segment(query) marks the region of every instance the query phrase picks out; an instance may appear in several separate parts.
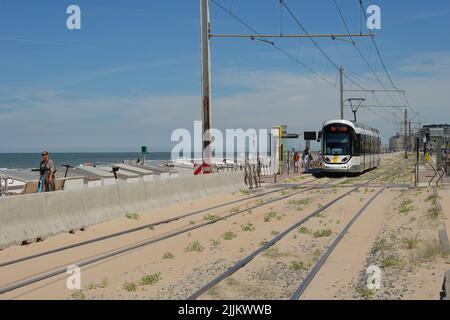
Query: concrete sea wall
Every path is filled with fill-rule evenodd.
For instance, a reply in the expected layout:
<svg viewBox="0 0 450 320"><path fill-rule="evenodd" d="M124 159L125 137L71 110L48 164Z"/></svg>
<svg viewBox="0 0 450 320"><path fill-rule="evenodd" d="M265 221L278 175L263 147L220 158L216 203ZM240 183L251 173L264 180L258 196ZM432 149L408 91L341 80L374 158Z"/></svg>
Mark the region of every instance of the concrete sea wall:
<svg viewBox="0 0 450 320"><path fill-rule="evenodd" d="M78 190L13 196L0 198L0 249L25 242L31 242L53 235L83 228L122 216L129 212L137 212L199 198L218 193L229 193L236 192L245 187L243 172L229 172L224 173L135 183L131 184L121 184Z"/></svg>

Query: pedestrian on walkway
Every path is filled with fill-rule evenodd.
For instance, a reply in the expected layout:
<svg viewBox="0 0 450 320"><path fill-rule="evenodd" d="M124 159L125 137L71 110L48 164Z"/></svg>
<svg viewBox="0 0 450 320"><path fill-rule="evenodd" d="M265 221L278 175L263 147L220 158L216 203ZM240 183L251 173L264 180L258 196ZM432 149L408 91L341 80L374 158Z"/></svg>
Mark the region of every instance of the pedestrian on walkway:
<svg viewBox="0 0 450 320"><path fill-rule="evenodd" d="M299 171L300 156L298 152L295 152L294 155L293 159L294 161L294 173L298 173Z"/></svg>
<svg viewBox="0 0 450 320"><path fill-rule="evenodd" d="M323 155L321 150L320 152L319 150L318 155L318 160L319 168L322 168Z"/></svg>
<svg viewBox="0 0 450 320"><path fill-rule="evenodd" d="M49 154L47 150L44 150L41 155L42 159L40 163L40 176L42 183L42 191L45 192L55 191L55 180L56 168L55 164L53 160L49 159Z"/></svg>
<svg viewBox="0 0 450 320"><path fill-rule="evenodd" d="M311 155L309 149L310 148L305 148L305 149L303 153L303 157L304 167L305 168L304 173L308 173L309 171L309 167L311 159Z"/></svg>

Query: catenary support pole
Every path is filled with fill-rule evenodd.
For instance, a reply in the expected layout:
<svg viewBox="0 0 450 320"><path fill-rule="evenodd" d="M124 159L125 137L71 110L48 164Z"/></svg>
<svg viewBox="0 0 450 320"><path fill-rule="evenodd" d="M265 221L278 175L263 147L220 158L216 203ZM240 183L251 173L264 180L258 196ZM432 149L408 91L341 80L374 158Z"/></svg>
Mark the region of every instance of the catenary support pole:
<svg viewBox="0 0 450 320"><path fill-rule="evenodd" d="M344 70L342 66L341 66L339 71L340 75L340 116L341 120L344 120L344 89L343 76Z"/></svg>
<svg viewBox="0 0 450 320"><path fill-rule="evenodd" d="M200 0L201 33L201 57L202 61L201 66L201 76L202 98L202 124L203 128L202 133L202 153L203 163L207 165L203 167L203 173L209 173L212 166L211 151L210 147L211 141L211 79L210 45L210 37L209 39L210 29L209 0Z"/></svg>
<svg viewBox="0 0 450 320"><path fill-rule="evenodd" d="M408 113L407 109L405 109L404 116L404 143L405 155L405 159L409 158L408 157Z"/></svg>

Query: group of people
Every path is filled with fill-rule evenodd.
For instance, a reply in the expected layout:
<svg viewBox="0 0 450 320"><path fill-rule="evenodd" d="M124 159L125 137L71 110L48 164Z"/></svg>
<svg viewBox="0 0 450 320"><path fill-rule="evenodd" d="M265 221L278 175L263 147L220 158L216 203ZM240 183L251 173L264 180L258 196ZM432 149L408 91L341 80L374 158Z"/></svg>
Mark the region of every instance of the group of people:
<svg viewBox="0 0 450 320"><path fill-rule="evenodd" d="M299 152L294 149L293 150L294 173L299 173L300 161L301 159L301 166L305 168L304 172L307 173L309 172L311 162L313 159L312 155L308 147L303 152L301 158Z"/></svg>

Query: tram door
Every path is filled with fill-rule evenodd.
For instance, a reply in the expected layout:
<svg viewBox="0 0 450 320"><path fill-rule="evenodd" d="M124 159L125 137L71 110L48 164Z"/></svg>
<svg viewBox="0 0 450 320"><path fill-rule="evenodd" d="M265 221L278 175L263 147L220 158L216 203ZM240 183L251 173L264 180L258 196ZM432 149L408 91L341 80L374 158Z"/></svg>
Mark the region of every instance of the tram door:
<svg viewBox="0 0 450 320"><path fill-rule="evenodd" d="M361 135L362 155L362 163L363 167L362 170L364 173L366 166L366 152L367 150L366 139L365 135Z"/></svg>

